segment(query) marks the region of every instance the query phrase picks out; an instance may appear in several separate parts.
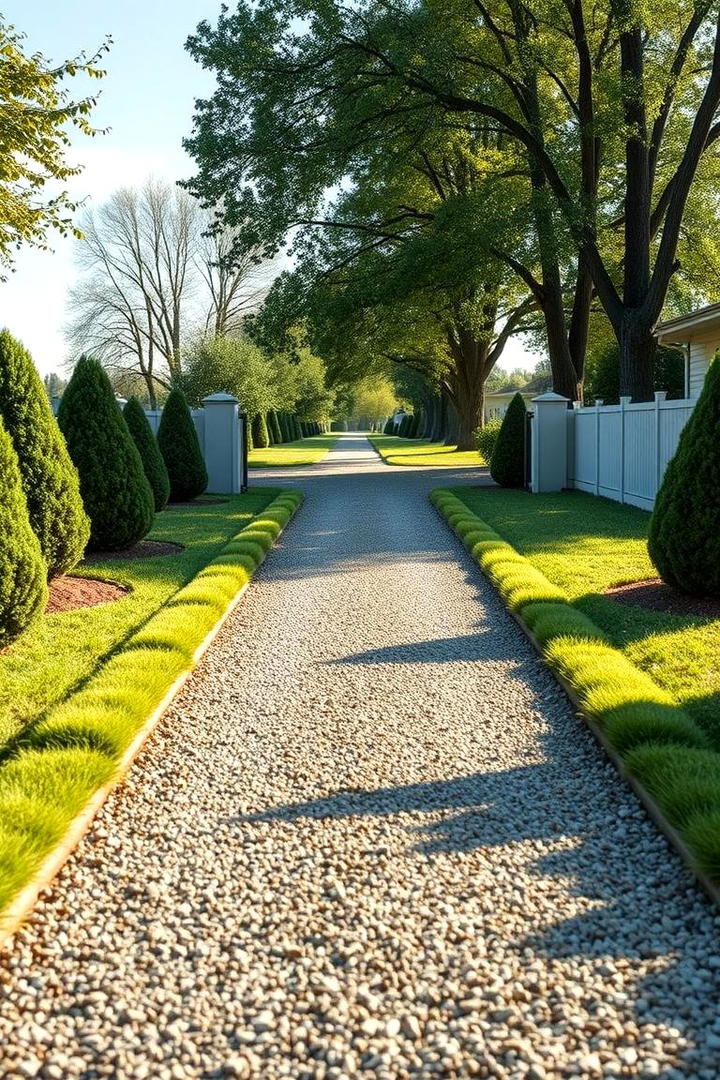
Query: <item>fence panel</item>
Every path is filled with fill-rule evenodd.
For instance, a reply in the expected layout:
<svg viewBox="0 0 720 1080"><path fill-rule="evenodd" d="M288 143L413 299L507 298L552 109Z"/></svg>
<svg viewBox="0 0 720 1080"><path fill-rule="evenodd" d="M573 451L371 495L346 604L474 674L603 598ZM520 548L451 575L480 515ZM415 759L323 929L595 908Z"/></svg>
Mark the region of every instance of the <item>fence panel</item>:
<svg viewBox="0 0 720 1080"><path fill-rule="evenodd" d="M653 402L632 403L625 397L618 405L577 408L567 414L571 431L568 444L571 449L569 461L569 486L651 510L667 465L675 453L680 435L693 410L695 398L666 402L664 393L657 393Z"/></svg>

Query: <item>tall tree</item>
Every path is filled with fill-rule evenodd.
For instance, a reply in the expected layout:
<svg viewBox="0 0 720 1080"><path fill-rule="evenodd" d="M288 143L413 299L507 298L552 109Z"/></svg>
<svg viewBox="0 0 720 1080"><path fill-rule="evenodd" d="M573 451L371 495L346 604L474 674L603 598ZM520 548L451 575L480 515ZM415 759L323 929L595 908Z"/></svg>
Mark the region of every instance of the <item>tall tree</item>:
<svg viewBox="0 0 720 1080"><path fill-rule="evenodd" d="M0 15L0 157L3 163L0 178L0 263L7 267L12 264L13 251L25 243L45 248L48 231L53 228L64 234L73 231L72 216L76 208L66 191L45 196L46 185L63 184L81 170L69 162L67 153L70 142L68 124L90 137L98 132L89 121L97 97L72 97L67 86L67 80L79 74L101 79L105 72L97 65L109 48L109 41L91 57L82 54L52 66L40 53L28 55L24 48L23 36Z"/></svg>

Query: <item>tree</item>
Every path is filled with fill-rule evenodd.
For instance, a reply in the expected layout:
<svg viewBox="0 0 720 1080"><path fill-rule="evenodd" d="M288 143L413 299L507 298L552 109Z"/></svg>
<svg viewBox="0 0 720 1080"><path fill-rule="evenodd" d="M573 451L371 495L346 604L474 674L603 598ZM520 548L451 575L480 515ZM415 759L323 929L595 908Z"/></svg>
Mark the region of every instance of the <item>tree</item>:
<svg viewBox="0 0 720 1080"><path fill-rule="evenodd" d="M263 449L268 447L270 443L266 420L264 413L257 413L252 420L252 433L253 447Z"/></svg>
<svg viewBox="0 0 720 1080"><path fill-rule="evenodd" d="M143 408L138 398L133 396L129 398L123 409L123 415L141 458L145 474L154 496L155 511L158 512L164 509L170 497L170 483L166 466L156 439Z"/></svg>
<svg viewBox="0 0 720 1080"><path fill-rule="evenodd" d="M89 549L104 551L122 550L132 546L148 533L154 519L154 496L145 475L141 458L115 399L107 374L96 359L83 355L77 363L60 403L58 422L65 437L70 455L79 474L81 496L91 524Z"/></svg>
<svg viewBox="0 0 720 1080"><path fill-rule="evenodd" d="M97 64L108 49L108 42L90 58L83 54L51 66L39 52L28 56L23 48L23 36L0 16L0 156L4 164L0 181L0 263L7 267L12 264L14 250L24 243L41 248L47 247L46 237L49 229L56 229L63 235L75 230L72 220L76 206L65 191L55 189L81 171L68 161L69 137L66 126L72 125L85 135L96 135L89 119L96 102L95 96L73 98L66 87L67 80L79 74L100 79L105 73ZM43 199L45 185L50 185L56 193Z"/></svg>
<svg viewBox="0 0 720 1080"><path fill-rule="evenodd" d="M593 364L589 365L587 392L590 400L602 399L605 404L611 404L619 402L620 372L620 357L619 348L616 343L611 343L599 351ZM682 350L662 345L656 349L653 365L653 387L667 391L669 399L679 399L685 397L685 358Z"/></svg>
<svg viewBox="0 0 720 1080"><path fill-rule="evenodd" d="M298 8L284 0L263 0L222 15L216 31L204 22L187 45L196 58L221 73L217 92L197 107L194 136L186 143L201 166L196 188L227 193L229 218L253 212L256 229L304 219L313 206L311 195L333 183L355 156L384 136L411 133L413 122L436 123L438 114L451 127L471 133L488 124L505 149L518 151L512 170L527 180L527 217L533 236L531 261L502 241L492 249L526 284L543 312L556 390L572 398L580 394L591 299L595 291L611 323L620 351L620 390L640 400L652 396L653 332L678 266L684 220L698 189L718 168L703 169L703 158L716 163L720 93L720 15L711 0L681 0L670 8L612 0L601 8L584 0L487 0L454 0L440 7L431 0L391 7L307 3L301 7L307 19L301 34L291 16ZM281 163L289 147L299 149L299 159ZM711 207L718 203L712 186L703 187ZM253 120L237 126L238 106ZM244 187L234 183L240 170L251 182ZM263 64L250 63L262 52Z"/></svg>
<svg viewBox="0 0 720 1080"><path fill-rule="evenodd" d="M514 395L507 409L493 449L490 464L490 472L493 479L502 486L513 488L523 487L525 482L525 447L527 410L522 396L519 392Z"/></svg>
<svg viewBox="0 0 720 1080"><path fill-rule="evenodd" d="M47 599L46 568L38 540L31 527L18 462L11 440L0 418L0 535L3 541L0 545L0 648L3 648L23 632L44 609Z"/></svg>
<svg viewBox="0 0 720 1080"><path fill-rule="evenodd" d="M353 417L366 421L367 425L383 420L395 412L397 398L395 391L388 378L375 379L367 379L360 382L355 390Z"/></svg>
<svg viewBox="0 0 720 1080"><path fill-rule="evenodd" d="M164 406L159 425L157 441L166 466L170 483L170 498L173 503L194 499L206 490L208 482L207 471L193 420L185 398L181 391L175 387L170 393Z"/></svg>
<svg viewBox="0 0 720 1080"><path fill-rule="evenodd" d="M294 375L285 359L271 360L262 349L245 336L228 338L204 337L198 340L185 358L185 369L181 378L181 384L188 400L193 406L200 407L203 397L221 390L230 393L238 399L242 411L251 416L294 403L292 384Z"/></svg>
<svg viewBox="0 0 720 1080"><path fill-rule="evenodd" d="M31 526L38 539L49 578L65 573L81 560L89 535L89 524L80 495L79 478L53 414L43 384L30 355L6 329L0 332L0 416L17 455Z"/></svg>
<svg viewBox="0 0 720 1080"><path fill-rule="evenodd" d="M648 546L650 555L664 581L692 595L720 597L720 353L710 365L700 397L680 437L676 454L667 467L651 518Z"/></svg>
<svg viewBox="0 0 720 1080"><path fill-rule="evenodd" d="M258 306L267 288L268 268L254 250L238 250L230 230L213 229L213 215L203 210L198 202L183 189L150 179L139 189L121 188L96 212L87 212L82 220L83 234L77 248L82 277L70 294L71 319L67 333L72 348L92 350L111 371L140 373L150 405L155 409L158 386L167 389L180 376L185 343L195 334L220 336L240 332L244 318Z"/></svg>

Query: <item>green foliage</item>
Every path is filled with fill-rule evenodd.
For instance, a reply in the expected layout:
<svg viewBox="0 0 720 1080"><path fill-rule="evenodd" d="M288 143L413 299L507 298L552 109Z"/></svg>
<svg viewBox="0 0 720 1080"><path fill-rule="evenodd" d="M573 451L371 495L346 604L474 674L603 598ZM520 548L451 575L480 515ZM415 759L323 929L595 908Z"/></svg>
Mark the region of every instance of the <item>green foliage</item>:
<svg viewBox="0 0 720 1080"><path fill-rule="evenodd" d="M134 395L126 403L123 410L124 417L141 457L144 471L153 493L156 513L163 510L170 498L170 483L167 469L156 439L140 401Z"/></svg>
<svg viewBox="0 0 720 1080"><path fill-rule="evenodd" d="M0 650L23 632L43 610L47 600L46 569L39 542L31 527L18 461L11 439L0 421Z"/></svg>
<svg viewBox="0 0 720 1080"><path fill-rule="evenodd" d="M269 410L267 417L267 424L268 430L272 435L273 443L278 444L283 442L283 438L279 423L278 416L274 410Z"/></svg>
<svg viewBox="0 0 720 1080"><path fill-rule="evenodd" d="M260 348L246 337L232 338L203 338L185 359L182 388L189 403L194 407L200 407L204 397L219 391L230 393L238 399L241 410L251 416L280 404L280 367L272 362Z"/></svg>
<svg viewBox="0 0 720 1080"><path fill-rule="evenodd" d="M268 447L270 443L265 416L263 413L257 413L252 420L252 437L254 449L263 449Z"/></svg>
<svg viewBox="0 0 720 1080"><path fill-rule="evenodd" d="M513 397L502 420L490 460L490 470L492 478L503 487L523 487L525 483L525 447L527 410L522 395L518 392Z"/></svg>
<svg viewBox="0 0 720 1080"><path fill-rule="evenodd" d="M206 491L208 481L207 471L193 420L184 396L179 389L172 389L165 403L158 430L157 442L166 466L170 483L170 500L174 502L190 500Z"/></svg>
<svg viewBox="0 0 720 1080"><path fill-rule="evenodd" d="M667 467L651 519L648 546L650 555L663 579L684 592L696 595L720 597L720 353L710 365L701 394L690 418L681 434L676 454Z"/></svg>
<svg viewBox="0 0 720 1080"><path fill-rule="evenodd" d="M296 491L286 491L252 522L249 531L263 533L263 545L257 545L251 563L237 549L242 542L244 530L222 549L221 553L142 625L80 689L50 710L22 734L13 757L0 765L0 908L5 906L30 877L95 791L113 775L124 752L166 696L174 681L192 669L196 650L248 581L265 555L267 536L271 543L303 497Z"/></svg>
<svg viewBox="0 0 720 1080"><path fill-rule="evenodd" d="M75 231L72 220L76 205L63 190L58 194L56 185L70 180L79 170L68 159L69 137L66 126L73 125L86 135L96 134L88 120L96 101L95 96L72 100L65 84L67 79L80 73L99 79L104 73L96 64L107 49L106 45L88 60L82 55L66 61L49 63L40 53L27 54L23 49L23 36L0 16L0 100L2 104L2 154L4 166L0 183L0 263L11 264L13 251L23 243L45 248L47 230L55 227L63 236ZM49 182L57 190L43 200L40 193Z"/></svg>
<svg viewBox="0 0 720 1080"><path fill-rule="evenodd" d="M70 455L79 474L82 499L91 523L89 549L94 550L119 550L130 547L147 534L152 524L154 516L154 497L144 472L141 458L115 399L107 374L97 360L84 355L77 363L60 403L58 422L65 437Z"/></svg>
<svg viewBox="0 0 720 1080"><path fill-rule="evenodd" d="M474 433L475 444L481 457L486 463L490 462L498 437L502 424L502 420L498 417L494 417L486 422L484 426L476 429Z"/></svg>
<svg viewBox="0 0 720 1080"><path fill-rule="evenodd" d="M585 401L591 404L597 399L602 399L605 404L616 404L619 400L620 375L619 370L619 346L615 343L610 343L600 350L586 373L585 388ZM685 358L681 349L658 345L654 361L654 385L656 389L667 391L668 399L680 399L685 397Z"/></svg>
<svg viewBox="0 0 720 1080"><path fill-rule="evenodd" d="M90 525L81 500L78 475L52 412L43 384L28 352L4 329L0 334L0 416L13 443L18 459L31 526L39 541L49 578L65 573L81 559L89 537Z"/></svg>

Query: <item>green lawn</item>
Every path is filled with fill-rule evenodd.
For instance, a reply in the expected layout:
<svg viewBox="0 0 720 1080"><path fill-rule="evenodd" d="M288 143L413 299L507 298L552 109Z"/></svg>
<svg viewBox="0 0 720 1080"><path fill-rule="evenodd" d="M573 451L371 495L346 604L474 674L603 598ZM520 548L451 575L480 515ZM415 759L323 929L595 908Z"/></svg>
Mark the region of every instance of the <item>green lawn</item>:
<svg viewBox="0 0 720 1080"><path fill-rule="evenodd" d="M317 463L324 459L339 437L337 433L315 436L262 449L255 449L249 452L248 461L250 468L282 467L312 465Z"/></svg>
<svg viewBox="0 0 720 1080"><path fill-rule="evenodd" d="M657 575L645 548L650 515L640 510L579 492L535 496L523 491L463 487L452 489L471 509L533 563L609 636L614 644L678 700L711 737L715 746L720 750L720 619L680 617L628 607L600 594L610 586Z"/></svg>
<svg viewBox="0 0 720 1080"><path fill-rule="evenodd" d="M131 587L131 592L113 603L42 617L36 625L0 655L0 749L25 725L86 681L114 648L124 640L211 560L228 540L237 533L279 493L277 489L257 488L243 495L229 497L225 504L206 504L167 510L157 515L150 537L182 543L186 549L179 554L148 559L98 562L74 572L92 577L106 578Z"/></svg>
<svg viewBox="0 0 720 1080"><path fill-rule="evenodd" d="M395 436L377 435L369 435L369 440L388 465L409 466L445 466L450 467L467 466L481 467L486 464L477 451L459 451L451 446L427 441L406 439Z"/></svg>

